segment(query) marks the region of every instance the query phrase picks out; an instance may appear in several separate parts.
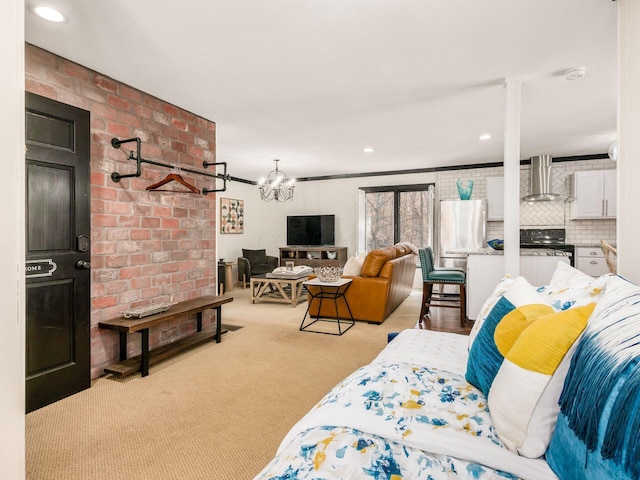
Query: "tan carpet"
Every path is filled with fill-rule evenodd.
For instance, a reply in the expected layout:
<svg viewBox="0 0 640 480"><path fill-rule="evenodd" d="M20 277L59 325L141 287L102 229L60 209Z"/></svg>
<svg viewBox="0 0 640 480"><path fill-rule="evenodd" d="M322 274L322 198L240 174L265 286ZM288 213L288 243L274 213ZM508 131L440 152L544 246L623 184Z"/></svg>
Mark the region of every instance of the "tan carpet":
<svg viewBox="0 0 640 480"><path fill-rule="evenodd" d="M91 388L26 416L26 459L28 480L251 479L269 462L286 432L303 415L333 386L357 368L371 361L386 344L387 333L415 327L422 292L417 290L380 326L359 322L342 337L298 331L307 304L303 303L294 308L284 304L264 303L251 305L247 290L235 289L234 302L223 306L223 325L241 328L225 333L221 344L206 344L152 367L149 376L142 378L138 374L122 379L109 376L97 379Z"/></svg>

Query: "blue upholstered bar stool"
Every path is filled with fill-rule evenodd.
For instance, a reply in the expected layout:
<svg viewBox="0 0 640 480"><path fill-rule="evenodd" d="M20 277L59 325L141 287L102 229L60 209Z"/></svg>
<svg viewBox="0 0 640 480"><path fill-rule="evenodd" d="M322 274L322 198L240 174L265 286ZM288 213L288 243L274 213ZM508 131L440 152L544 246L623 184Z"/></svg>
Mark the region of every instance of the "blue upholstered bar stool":
<svg viewBox="0 0 640 480"><path fill-rule="evenodd" d="M465 289L466 275L464 271L457 269L436 268L434 264L434 257L431 247L427 247L419 250L419 254L423 279L423 296L419 321L423 321L425 315L427 315L430 307L443 308L456 308L460 310L460 326L465 327L466 311L466 294ZM433 294L433 284L445 285L448 284L459 286L459 300L455 296L452 298L442 294Z"/></svg>

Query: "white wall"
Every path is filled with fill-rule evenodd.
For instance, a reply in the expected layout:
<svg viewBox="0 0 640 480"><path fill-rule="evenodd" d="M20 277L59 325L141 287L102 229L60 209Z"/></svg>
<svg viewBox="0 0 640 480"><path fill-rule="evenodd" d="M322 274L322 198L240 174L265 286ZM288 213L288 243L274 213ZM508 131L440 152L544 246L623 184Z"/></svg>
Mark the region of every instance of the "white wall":
<svg viewBox="0 0 640 480"><path fill-rule="evenodd" d="M336 214L335 242L337 246L347 246L349 256L355 255L358 245L358 200L360 187L428 183L434 182L437 176L433 172L424 174L396 175L303 182L297 184L292 201L282 203L261 201L257 186L236 182L228 182L227 191L217 194L222 198L233 198L245 201L245 229L243 234L218 234L217 242L218 258L223 258L228 261L235 261L240 254L242 248L256 249L265 248L268 254L278 256L280 247L286 246L286 215L309 214ZM233 166L228 166L231 176ZM219 199L217 209L219 213Z"/></svg>
<svg viewBox="0 0 640 480"><path fill-rule="evenodd" d="M24 106L24 0L11 0L3 3L3 12L0 16L0 57L2 61L2 69L0 89L0 143L2 147L2 167L4 180L0 195L0 216L4 233L0 237L0 248L3 260L0 264L0 304L2 308L2 328L0 336L0 439L0 479L20 479L25 477L24 403L25 355L24 285Z"/></svg>

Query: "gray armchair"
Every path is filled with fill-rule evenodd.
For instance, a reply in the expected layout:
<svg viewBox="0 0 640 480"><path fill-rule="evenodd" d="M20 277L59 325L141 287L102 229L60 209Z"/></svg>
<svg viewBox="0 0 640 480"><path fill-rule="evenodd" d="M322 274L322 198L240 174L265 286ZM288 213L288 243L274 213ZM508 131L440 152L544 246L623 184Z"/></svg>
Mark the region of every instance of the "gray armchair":
<svg viewBox="0 0 640 480"><path fill-rule="evenodd" d="M238 282L244 288L252 275L257 275L271 272L278 267L279 261L278 257L266 255L266 250L254 250L242 249L242 256L238 258L237 262L238 268Z"/></svg>

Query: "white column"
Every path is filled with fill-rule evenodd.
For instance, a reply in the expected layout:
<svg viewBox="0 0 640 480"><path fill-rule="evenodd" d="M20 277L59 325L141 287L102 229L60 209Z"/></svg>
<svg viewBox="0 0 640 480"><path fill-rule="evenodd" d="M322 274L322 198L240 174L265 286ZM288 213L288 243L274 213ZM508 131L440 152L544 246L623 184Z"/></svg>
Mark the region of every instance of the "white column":
<svg viewBox="0 0 640 480"><path fill-rule="evenodd" d="M0 217L3 223L3 233L0 237L0 248L3 260L0 264L0 303L2 307L2 333L0 337L0 363L2 367L0 378L0 477L8 479L25 479L24 397L25 363L24 253L24 196L25 192L24 165L24 116L24 0L10 0L3 2L3 12L0 16L0 57L2 61L2 70L0 84L0 143L2 147L2 165L4 180L0 195Z"/></svg>
<svg viewBox="0 0 640 480"><path fill-rule="evenodd" d="M511 274L514 278L520 274L519 257L519 233L520 225L519 221L520 189L520 140L521 118L521 100L522 78L506 78L505 83L506 100L505 109L504 148L504 238L505 274Z"/></svg>
<svg viewBox="0 0 640 480"><path fill-rule="evenodd" d="M637 219L640 208L640 134L640 61L640 2L636 0L619 0L618 4L619 72L618 119L618 163L617 167L618 183L617 239L618 261L618 273L635 284L640 284L640 223Z"/></svg>

